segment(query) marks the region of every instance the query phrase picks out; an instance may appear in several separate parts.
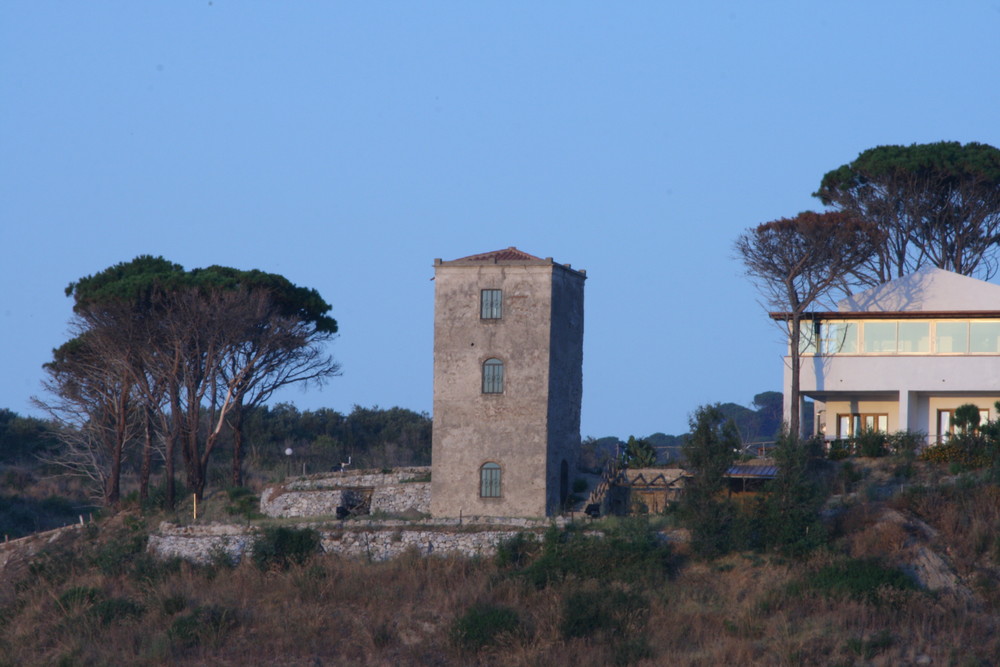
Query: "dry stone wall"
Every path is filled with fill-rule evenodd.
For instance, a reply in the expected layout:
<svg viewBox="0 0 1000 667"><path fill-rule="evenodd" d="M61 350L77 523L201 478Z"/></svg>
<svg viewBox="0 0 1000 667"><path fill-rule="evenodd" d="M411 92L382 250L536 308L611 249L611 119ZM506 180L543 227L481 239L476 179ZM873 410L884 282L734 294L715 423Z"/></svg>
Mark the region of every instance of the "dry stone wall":
<svg viewBox="0 0 1000 667"><path fill-rule="evenodd" d="M523 531L511 530L498 530L467 532L445 532L438 530L401 529L374 531L370 530L322 532L322 543L325 551L380 561L396 557L412 549L423 555L489 556L495 554L497 546L503 539L509 539Z"/></svg>
<svg viewBox="0 0 1000 667"><path fill-rule="evenodd" d="M428 514L430 506L430 468L424 467L399 468L387 473L365 471L336 473L292 479L281 485L266 488L261 497L261 511L268 517L298 517L334 516L338 507L359 508L364 513L402 514L407 513Z"/></svg>
<svg viewBox="0 0 1000 667"><path fill-rule="evenodd" d="M365 497L360 491L348 489L296 491L288 491L278 487L268 487L261 496L261 510L264 515L277 518L335 516L338 506L355 507L364 502Z"/></svg>
<svg viewBox="0 0 1000 667"><path fill-rule="evenodd" d="M400 514L415 512L426 514L430 512L431 486L429 482L423 483L410 483L376 488L371 496L370 509L371 513Z"/></svg>
<svg viewBox="0 0 1000 667"><path fill-rule="evenodd" d="M483 518L433 520L417 523L402 521L345 521L334 527L328 524L299 524L300 528L313 527L320 533L324 552L379 561L394 558L411 549L425 555L492 556L500 542L521 533L542 534L550 525L565 526L565 520L547 521L482 517ZM256 529L241 526L217 524L183 526L163 522L148 541L148 552L162 558L176 557L200 564L209 563L224 555L236 563L251 550L257 534Z"/></svg>
<svg viewBox="0 0 1000 667"><path fill-rule="evenodd" d="M324 551L373 560L387 560L410 550L426 555L488 556L494 554L499 543L523 532L540 534L551 525L564 526L566 519L534 519L510 517L464 517L411 520L354 518L344 521L331 521L338 507L360 507L364 511L386 515L427 514L430 508L430 467L410 467L384 472L354 471L294 478L265 490L261 497L261 512L270 517L315 519L299 524L300 528L311 527L319 531ZM251 551L259 529L245 526L215 524L182 526L163 522L149 541L148 551L162 558L177 557L204 565L223 556L235 562Z"/></svg>
<svg viewBox="0 0 1000 667"><path fill-rule="evenodd" d="M216 524L182 526L162 521L157 532L150 535L147 547L148 552L164 559L178 558L199 564L207 564L223 556L227 557L233 563L238 562L252 547L255 537L246 527L226 524Z"/></svg>
<svg viewBox="0 0 1000 667"><path fill-rule="evenodd" d="M285 482L284 487L296 491L350 487L367 487L372 488L384 485L394 485L404 483L415 483L421 481L429 481L431 467L401 467L385 472L368 470L348 471L292 478Z"/></svg>

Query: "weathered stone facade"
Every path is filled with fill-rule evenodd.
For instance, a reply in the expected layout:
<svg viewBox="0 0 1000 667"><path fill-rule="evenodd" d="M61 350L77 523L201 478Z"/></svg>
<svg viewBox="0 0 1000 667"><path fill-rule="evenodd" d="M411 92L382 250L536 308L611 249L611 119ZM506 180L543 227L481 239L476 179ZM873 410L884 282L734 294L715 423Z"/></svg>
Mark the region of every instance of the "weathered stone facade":
<svg viewBox="0 0 1000 667"><path fill-rule="evenodd" d="M431 514L437 518L463 515L537 517L556 515L566 497L580 442L580 409L582 397L583 305L584 272L512 249L449 261L435 260L435 303L433 468ZM481 470L485 463L499 465L500 492L489 498L481 491ZM484 377L486 360L502 362L502 391L485 391ZM501 316L483 317L483 290L500 290L502 310Z"/></svg>

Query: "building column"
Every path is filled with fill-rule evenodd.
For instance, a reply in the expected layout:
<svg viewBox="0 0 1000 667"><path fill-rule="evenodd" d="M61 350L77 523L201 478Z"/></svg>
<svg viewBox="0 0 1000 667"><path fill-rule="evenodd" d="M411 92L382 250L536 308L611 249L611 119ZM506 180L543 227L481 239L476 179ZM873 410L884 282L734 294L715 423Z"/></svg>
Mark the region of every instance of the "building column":
<svg viewBox="0 0 1000 667"><path fill-rule="evenodd" d="M898 418L899 422L897 430L906 430L904 431L916 430L911 428L910 419L911 408L914 400L914 393L907 389L902 389L899 391L898 406Z"/></svg>

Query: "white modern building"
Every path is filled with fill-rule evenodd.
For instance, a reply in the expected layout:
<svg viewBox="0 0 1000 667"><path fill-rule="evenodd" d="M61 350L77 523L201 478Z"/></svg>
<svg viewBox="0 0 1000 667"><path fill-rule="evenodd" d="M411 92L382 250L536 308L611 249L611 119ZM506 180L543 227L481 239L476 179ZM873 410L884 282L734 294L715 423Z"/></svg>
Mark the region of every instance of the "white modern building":
<svg viewBox="0 0 1000 667"><path fill-rule="evenodd" d="M926 434L932 443L952 431L951 418L955 408L968 402L980 407L981 419L996 419L994 403L1000 399L1000 286L936 268L927 268L839 301L837 311L808 313L802 320L801 396L804 412L810 398L813 402L815 431L829 439L851 437L864 428L890 432L905 430ZM785 418L790 414L791 361L786 357L784 380ZM774 320L787 320L788 313L770 313Z"/></svg>

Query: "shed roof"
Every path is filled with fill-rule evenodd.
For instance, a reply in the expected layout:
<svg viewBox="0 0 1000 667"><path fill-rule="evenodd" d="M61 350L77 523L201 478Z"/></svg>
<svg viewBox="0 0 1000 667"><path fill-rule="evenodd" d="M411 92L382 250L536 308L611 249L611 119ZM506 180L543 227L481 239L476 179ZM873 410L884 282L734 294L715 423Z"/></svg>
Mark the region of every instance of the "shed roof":
<svg viewBox="0 0 1000 667"><path fill-rule="evenodd" d="M727 471L725 476L731 478L741 478L772 479L776 477L778 470L777 465L767 465L737 464L730 467Z"/></svg>

